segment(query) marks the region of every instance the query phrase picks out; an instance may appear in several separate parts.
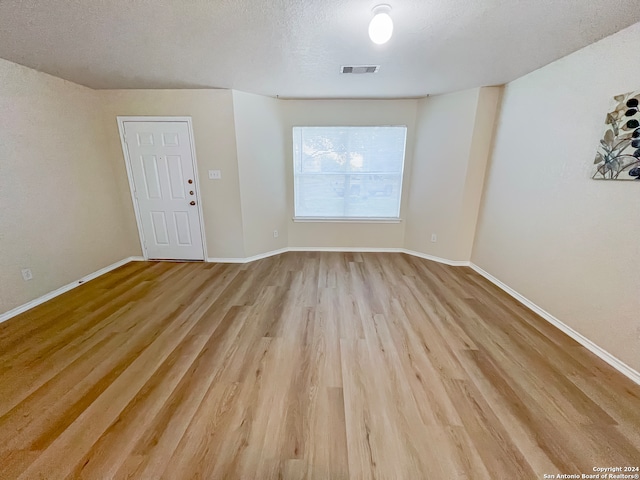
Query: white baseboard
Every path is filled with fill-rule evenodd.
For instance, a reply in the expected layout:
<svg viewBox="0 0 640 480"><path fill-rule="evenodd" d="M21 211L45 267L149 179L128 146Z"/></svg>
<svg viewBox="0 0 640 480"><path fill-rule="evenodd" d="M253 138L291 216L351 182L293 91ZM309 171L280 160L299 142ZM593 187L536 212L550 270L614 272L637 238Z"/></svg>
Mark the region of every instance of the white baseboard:
<svg viewBox="0 0 640 480"><path fill-rule="evenodd" d="M381 248L367 247L289 247L287 251L298 252L334 252L357 253L402 253L403 249L399 248L385 247Z"/></svg>
<svg viewBox="0 0 640 480"><path fill-rule="evenodd" d="M287 251L308 251L331 252L348 252L371 253L403 253L428 260L452 266L470 266L470 261L454 261L431 255L406 249L402 248L381 248L359 247L290 247Z"/></svg>
<svg viewBox="0 0 640 480"><path fill-rule="evenodd" d="M388 253L400 253L405 251L403 249L395 248L380 248L358 247L287 247L284 248L259 254L254 256L241 258L208 258L207 261L213 263L247 263L288 252L333 252Z"/></svg>
<svg viewBox="0 0 640 480"><path fill-rule="evenodd" d="M241 264L248 263L249 260L246 258L233 258L229 257L223 258L208 257L206 261L209 263L226 263Z"/></svg>
<svg viewBox="0 0 640 480"><path fill-rule="evenodd" d="M583 346L588 350L600 358L636 383L640 385L640 373L622 361L555 317L504 283L475 264L470 263L471 268L537 314Z"/></svg>
<svg viewBox="0 0 640 480"><path fill-rule="evenodd" d="M470 266L470 261L458 261L450 260L439 257L410 250L404 249L400 249L404 253L421 258L439 263L445 264L451 266Z"/></svg>
<svg viewBox="0 0 640 480"><path fill-rule="evenodd" d="M267 252L253 256L249 257L235 258L207 258L207 262L214 263L238 263L242 264L251 262L255 261L280 254L285 253L290 250L287 248L284 248L276 250Z"/></svg>
<svg viewBox="0 0 640 480"><path fill-rule="evenodd" d="M1 314L0 315L0 323L20 314L39 305L81 285L132 261L144 261L144 257L129 257L101 269L85 276L80 279L70 283L28 302Z"/></svg>
<svg viewBox="0 0 640 480"><path fill-rule="evenodd" d="M369 247L288 247L249 257L239 258L208 258L207 261L214 263L247 263L269 257L288 252L336 252L359 253L403 253L444 264L452 266L470 266L470 261L454 261L402 248L388 247L383 248Z"/></svg>
<svg viewBox="0 0 640 480"><path fill-rule="evenodd" d="M288 247L254 256L243 258L209 258L208 262L227 263L245 263L288 252L336 252L359 253L403 253L444 264L452 266L470 266L470 261L457 261L451 260L402 248L388 247L378 248L380 247Z"/></svg>

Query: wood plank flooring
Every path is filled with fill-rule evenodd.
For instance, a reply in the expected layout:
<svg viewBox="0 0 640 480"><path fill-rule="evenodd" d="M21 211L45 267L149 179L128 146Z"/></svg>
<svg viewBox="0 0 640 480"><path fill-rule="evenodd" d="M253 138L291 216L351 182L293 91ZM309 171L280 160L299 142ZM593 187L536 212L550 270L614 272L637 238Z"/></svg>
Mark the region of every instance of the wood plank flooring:
<svg viewBox="0 0 640 480"><path fill-rule="evenodd" d="M445 266L402 254L289 253L244 265L133 262L0 325L0 479L160 479L537 479L544 475L593 473L593 467L640 466L640 388L470 269Z"/></svg>

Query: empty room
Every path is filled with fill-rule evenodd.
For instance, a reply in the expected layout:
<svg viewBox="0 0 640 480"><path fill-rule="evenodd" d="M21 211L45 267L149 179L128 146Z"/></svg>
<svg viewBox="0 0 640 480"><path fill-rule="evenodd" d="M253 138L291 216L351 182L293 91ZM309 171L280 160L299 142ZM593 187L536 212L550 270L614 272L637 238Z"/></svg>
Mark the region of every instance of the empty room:
<svg viewBox="0 0 640 480"><path fill-rule="evenodd" d="M8 0L0 2L0 479L382 479L640 479L640 214L640 11L636 0L458 0L328 1Z"/></svg>

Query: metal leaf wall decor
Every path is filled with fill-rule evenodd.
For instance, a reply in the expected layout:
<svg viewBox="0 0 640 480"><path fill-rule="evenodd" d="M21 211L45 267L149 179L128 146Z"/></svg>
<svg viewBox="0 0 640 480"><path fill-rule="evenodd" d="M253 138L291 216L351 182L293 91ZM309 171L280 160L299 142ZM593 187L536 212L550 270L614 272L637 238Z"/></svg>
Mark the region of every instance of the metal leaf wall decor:
<svg viewBox="0 0 640 480"><path fill-rule="evenodd" d="M604 180L640 180L640 91L614 96L615 108L606 115L604 133L597 151L594 163L595 171L592 178Z"/></svg>

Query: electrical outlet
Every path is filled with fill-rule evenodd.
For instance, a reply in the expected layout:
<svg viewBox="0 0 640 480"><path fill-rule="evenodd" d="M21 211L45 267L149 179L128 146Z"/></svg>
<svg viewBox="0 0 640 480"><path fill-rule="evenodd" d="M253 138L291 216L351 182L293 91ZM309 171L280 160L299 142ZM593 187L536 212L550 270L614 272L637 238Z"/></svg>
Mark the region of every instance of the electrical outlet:
<svg viewBox="0 0 640 480"><path fill-rule="evenodd" d="M208 174L209 179L215 180L217 179L221 179L221 171L219 170L210 170L209 169Z"/></svg>
<svg viewBox="0 0 640 480"><path fill-rule="evenodd" d="M436 243L437 241L437 234L433 233L431 236L431 241L432 243Z"/></svg>
<svg viewBox="0 0 640 480"><path fill-rule="evenodd" d="M28 281L32 280L33 276L31 270L27 268L28 269L22 269L21 271L24 281Z"/></svg>
<svg viewBox="0 0 640 480"><path fill-rule="evenodd" d="M273 236L274 238L278 238L279 234L278 230L274 230L273 232Z"/></svg>

